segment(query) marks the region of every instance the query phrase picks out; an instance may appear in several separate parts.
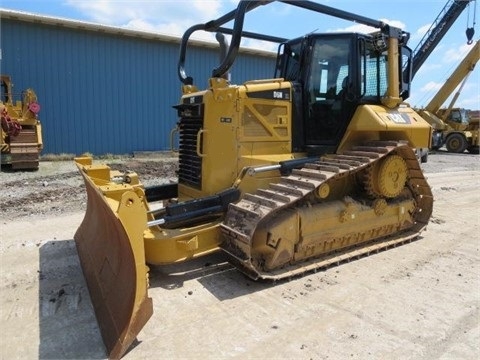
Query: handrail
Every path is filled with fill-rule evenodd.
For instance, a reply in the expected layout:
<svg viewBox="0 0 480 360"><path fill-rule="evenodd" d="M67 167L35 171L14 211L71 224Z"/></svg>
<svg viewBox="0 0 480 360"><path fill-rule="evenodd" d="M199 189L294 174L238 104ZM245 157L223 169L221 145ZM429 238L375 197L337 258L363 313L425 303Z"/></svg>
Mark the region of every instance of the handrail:
<svg viewBox="0 0 480 360"><path fill-rule="evenodd" d="M262 5L269 4L276 1L324 14L363 24L380 29L380 31L390 37L395 37L400 40L405 37L406 33L397 28L380 21L310 1L304 0L289 1L285 0L241 0L235 10L231 11L217 19L203 24L198 24L191 27L184 33L181 43L178 65L178 75L181 82L185 85L193 85L193 78L187 75L185 68L185 63L188 40L193 33L200 30L211 32L219 32L232 35L231 43L227 53L223 60L218 67L214 68L212 72L212 77L220 77L224 74L229 71L235 60L240 46L240 42L242 38L249 38L274 42L279 43L283 43L287 41L286 39L279 37L243 31L244 19L246 13ZM232 30L221 26L234 19L234 24Z"/></svg>

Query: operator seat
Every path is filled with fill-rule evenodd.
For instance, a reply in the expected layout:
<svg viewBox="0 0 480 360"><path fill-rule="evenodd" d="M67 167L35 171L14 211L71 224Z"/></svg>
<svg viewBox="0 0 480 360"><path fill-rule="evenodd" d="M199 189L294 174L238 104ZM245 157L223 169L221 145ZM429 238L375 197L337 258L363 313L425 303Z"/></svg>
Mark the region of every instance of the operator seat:
<svg viewBox="0 0 480 360"><path fill-rule="evenodd" d="M348 91L348 84L349 78L347 74L342 81L341 89L337 95L337 100L341 100L342 101L346 99Z"/></svg>

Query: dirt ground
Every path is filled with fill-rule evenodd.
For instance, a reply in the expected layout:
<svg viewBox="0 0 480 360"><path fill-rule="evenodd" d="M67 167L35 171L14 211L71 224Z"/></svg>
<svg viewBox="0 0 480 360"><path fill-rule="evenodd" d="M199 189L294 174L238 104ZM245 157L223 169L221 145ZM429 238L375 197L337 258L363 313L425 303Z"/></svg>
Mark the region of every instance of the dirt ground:
<svg viewBox="0 0 480 360"><path fill-rule="evenodd" d="M355 261L289 281L259 283L249 280L227 263L221 254L174 266L152 268L149 295L154 301L154 315L138 336L136 345L124 359L217 359L221 358L326 359L480 359L480 211L480 155L437 153L422 166L435 195L434 211L430 224L418 241ZM41 162L39 172L0 172L0 326L1 332L0 359L103 359L106 355L76 252L73 235L82 220L86 203L86 196L81 178L72 162ZM113 168L135 170L146 185L175 180L176 159L168 155L151 159L130 158L107 161Z"/></svg>

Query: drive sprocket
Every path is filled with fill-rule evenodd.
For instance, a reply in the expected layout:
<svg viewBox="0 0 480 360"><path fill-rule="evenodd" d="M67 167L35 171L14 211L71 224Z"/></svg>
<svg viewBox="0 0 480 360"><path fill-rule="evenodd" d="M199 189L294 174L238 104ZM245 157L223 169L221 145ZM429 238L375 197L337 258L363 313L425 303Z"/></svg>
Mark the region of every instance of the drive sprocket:
<svg viewBox="0 0 480 360"><path fill-rule="evenodd" d="M365 188L370 196L375 198L378 197L393 198L399 195L402 191L407 180L408 167L405 161L400 155L392 154L383 159L379 162L370 167L367 171L365 179Z"/></svg>

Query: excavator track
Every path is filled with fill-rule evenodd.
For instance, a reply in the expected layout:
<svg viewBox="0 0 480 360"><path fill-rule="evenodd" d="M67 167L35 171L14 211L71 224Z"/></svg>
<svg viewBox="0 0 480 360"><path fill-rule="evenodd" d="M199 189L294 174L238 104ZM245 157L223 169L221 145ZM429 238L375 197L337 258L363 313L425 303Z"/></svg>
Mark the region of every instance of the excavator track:
<svg viewBox="0 0 480 360"><path fill-rule="evenodd" d="M406 143L391 141L375 141L342 153L325 156L313 163L306 164L302 169L295 169L289 176L282 176L279 182L270 184L269 189L260 189L254 194L246 193L238 203L230 205L221 228L224 240L221 247L239 269L251 278L277 280L328 267L415 240L426 226L432 213L433 203L432 193L413 151ZM381 161L385 162L389 156L395 162L404 163L406 172L401 191L391 196L374 195L376 186L388 194L391 186L383 184L377 172L373 171ZM311 235L303 234L302 226L321 221L325 213L334 213L337 220L331 229ZM363 188L355 187L330 200L329 193L354 182L363 184ZM268 262L257 248L267 253L276 252L272 257L281 265L269 268ZM318 200L319 205L316 216L307 215L316 207L313 203ZM386 170L390 172L396 165L388 165ZM338 232L349 225L350 231ZM283 219L291 225L282 227ZM284 239L290 236L292 245ZM279 226L279 231L269 227ZM362 199L362 204L353 199ZM280 251L282 245L285 249Z"/></svg>

